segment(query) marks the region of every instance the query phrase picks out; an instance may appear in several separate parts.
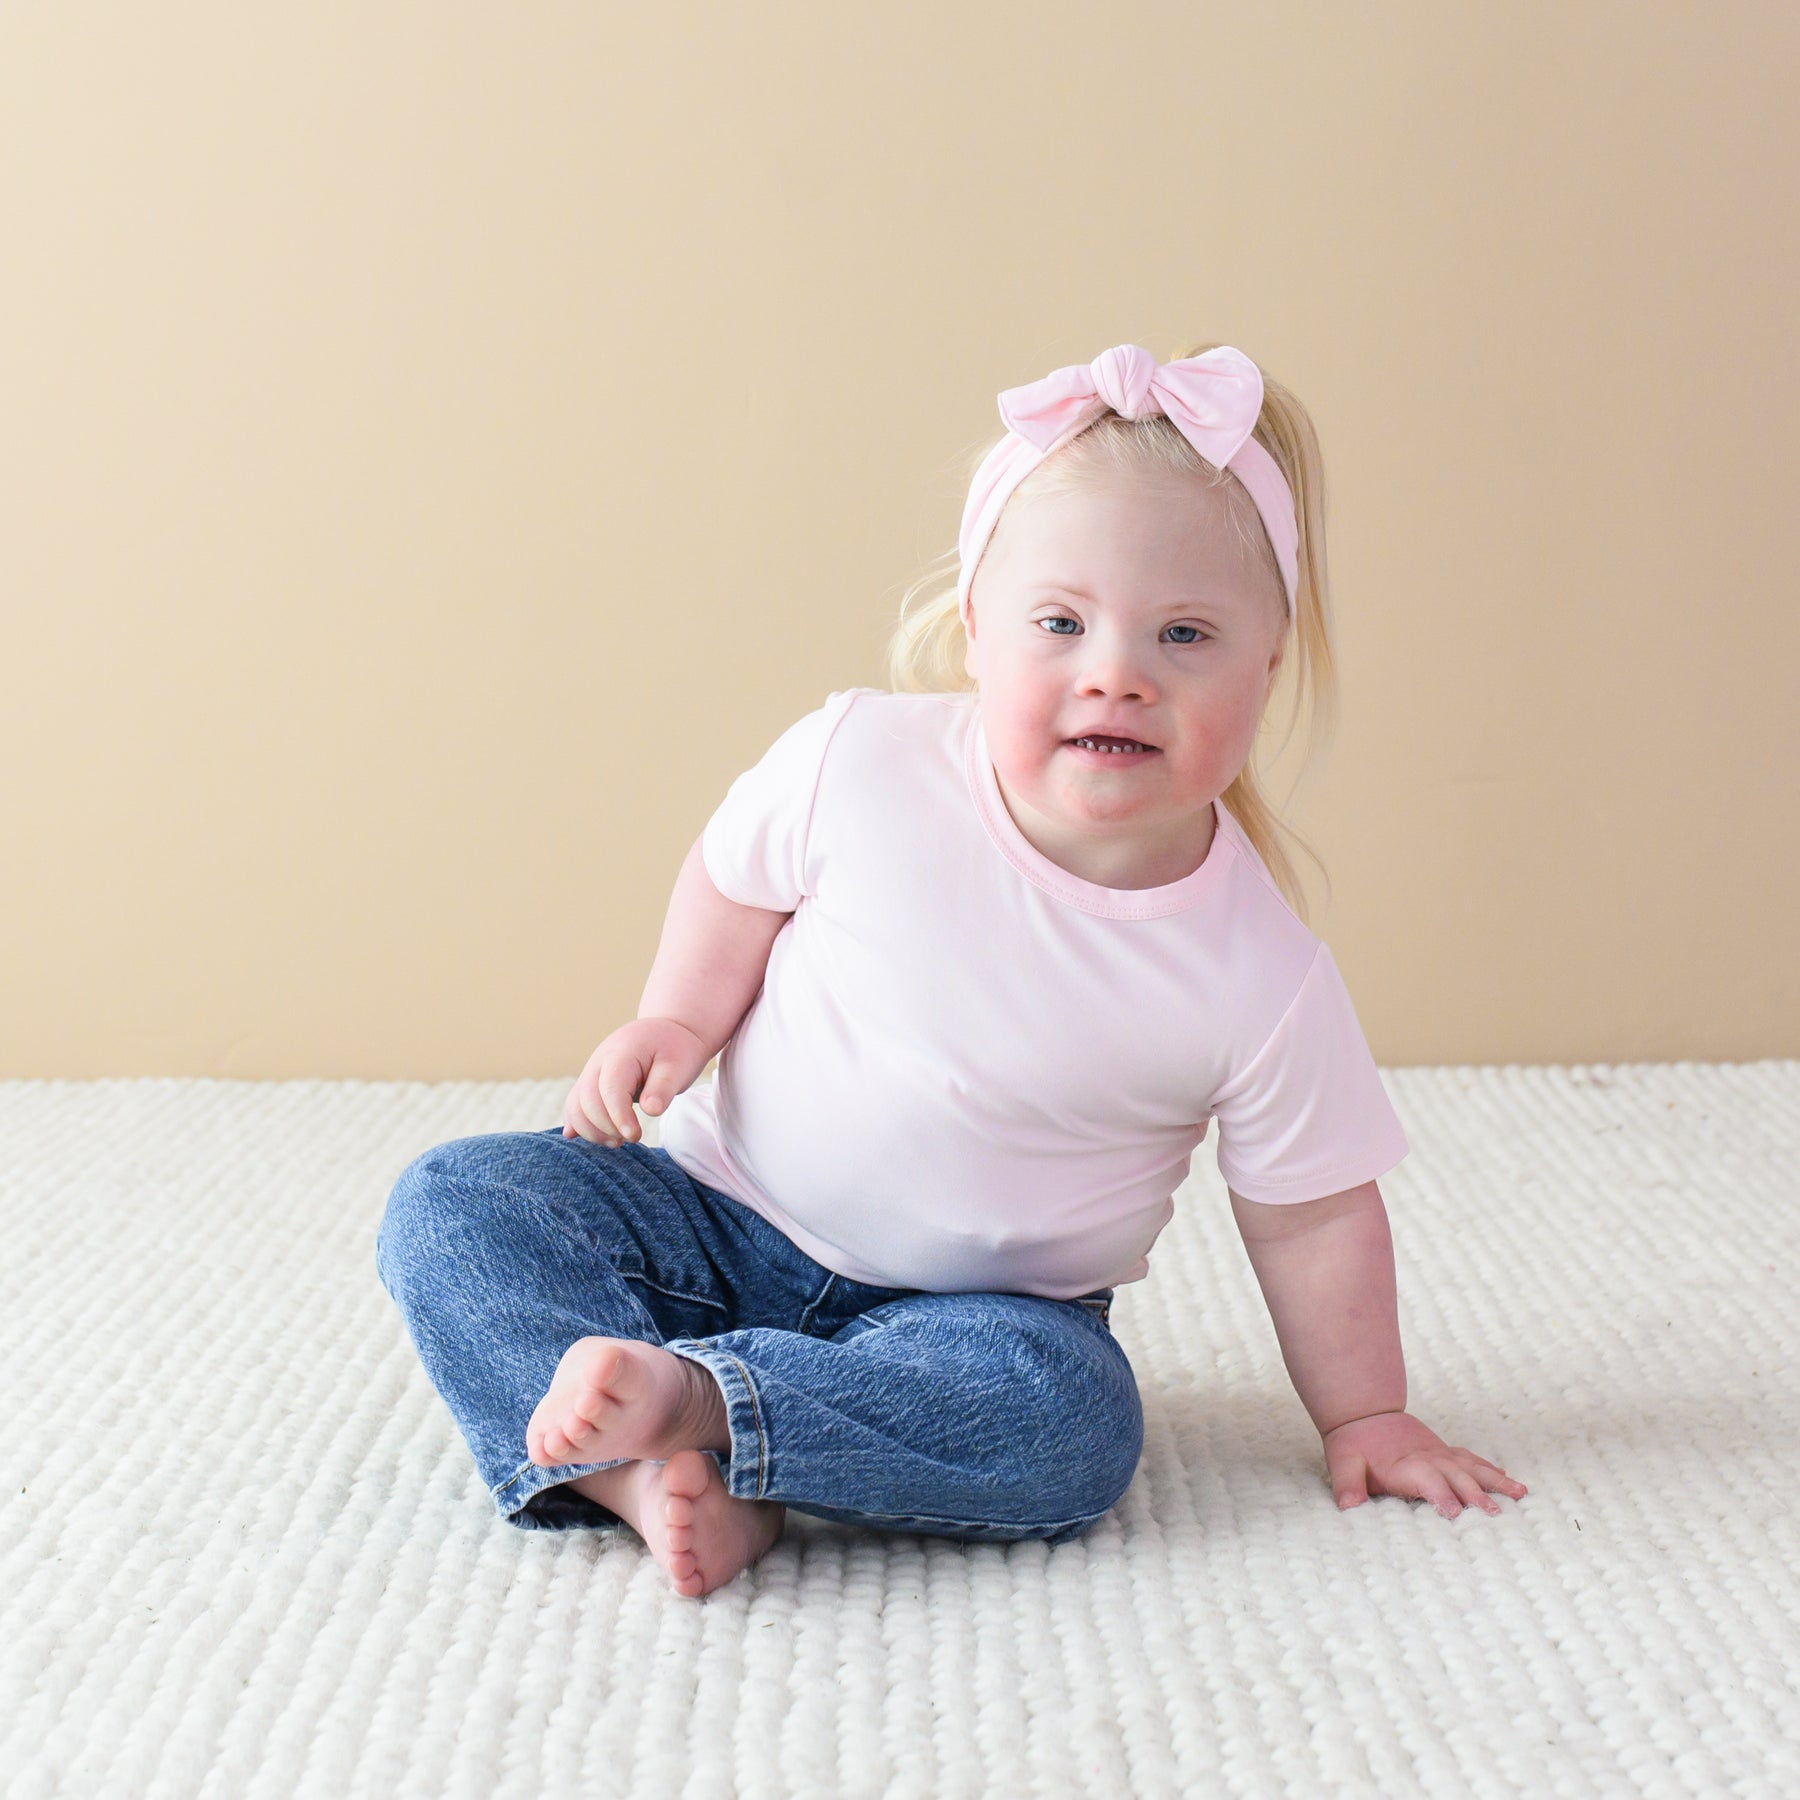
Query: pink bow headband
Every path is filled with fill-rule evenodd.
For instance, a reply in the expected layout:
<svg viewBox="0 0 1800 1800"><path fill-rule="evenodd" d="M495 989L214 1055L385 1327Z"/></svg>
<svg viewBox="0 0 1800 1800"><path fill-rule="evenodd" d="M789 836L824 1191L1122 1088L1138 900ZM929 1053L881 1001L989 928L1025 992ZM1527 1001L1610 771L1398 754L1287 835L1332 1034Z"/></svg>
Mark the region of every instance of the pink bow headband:
<svg viewBox="0 0 1800 1800"><path fill-rule="evenodd" d="M1109 409L1131 420L1159 412L1169 417L1189 443L1214 467L1229 469L1252 495L1280 567L1292 622L1297 588L1298 527L1292 493L1274 458L1252 435L1263 404L1263 381L1255 362L1233 347L1220 346L1195 357L1158 365L1152 353L1129 343L1108 349L1090 364L1062 367L1037 381L999 393L999 412L1009 430L978 467L965 504L959 532L959 612L967 624L970 585L978 562L1009 495L1047 456Z"/></svg>

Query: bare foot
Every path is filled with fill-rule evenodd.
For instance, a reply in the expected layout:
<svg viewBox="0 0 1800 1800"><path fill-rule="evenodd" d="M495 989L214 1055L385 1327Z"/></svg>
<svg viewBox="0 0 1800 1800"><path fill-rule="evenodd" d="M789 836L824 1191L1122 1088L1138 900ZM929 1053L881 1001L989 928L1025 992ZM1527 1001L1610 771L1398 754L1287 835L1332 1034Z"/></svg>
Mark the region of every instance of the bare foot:
<svg viewBox="0 0 1800 1800"><path fill-rule="evenodd" d="M590 1336L577 1340L564 1355L527 1428L529 1460L543 1466L624 1458L664 1460L685 1449L731 1450L723 1392L704 1365L643 1341Z"/></svg>
<svg viewBox="0 0 1800 1800"><path fill-rule="evenodd" d="M715 1463L698 1449L679 1450L665 1462L639 1461L577 1478L567 1484L620 1514L640 1535L681 1595L699 1597L728 1582L767 1552L779 1538L785 1526L786 1508L778 1503L744 1499L729 1495Z"/></svg>

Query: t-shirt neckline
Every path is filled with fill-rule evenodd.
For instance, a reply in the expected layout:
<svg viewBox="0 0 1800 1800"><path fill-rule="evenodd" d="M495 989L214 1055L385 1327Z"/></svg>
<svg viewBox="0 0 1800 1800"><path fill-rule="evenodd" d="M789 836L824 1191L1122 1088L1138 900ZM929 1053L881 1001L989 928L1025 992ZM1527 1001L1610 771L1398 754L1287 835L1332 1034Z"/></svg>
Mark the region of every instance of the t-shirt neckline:
<svg viewBox="0 0 1800 1800"><path fill-rule="evenodd" d="M1166 916L1196 906L1219 884L1236 852L1234 820L1220 798L1214 800L1214 834L1204 861L1176 882L1143 889L1116 889L1082 879L1045 856L1022 834L1008 811L992 764L978 702L972 701L964 733L964 769L978 816L996 848L1018 872L1057 899L1094 915L1123 919L1146 919Z"/></svg>

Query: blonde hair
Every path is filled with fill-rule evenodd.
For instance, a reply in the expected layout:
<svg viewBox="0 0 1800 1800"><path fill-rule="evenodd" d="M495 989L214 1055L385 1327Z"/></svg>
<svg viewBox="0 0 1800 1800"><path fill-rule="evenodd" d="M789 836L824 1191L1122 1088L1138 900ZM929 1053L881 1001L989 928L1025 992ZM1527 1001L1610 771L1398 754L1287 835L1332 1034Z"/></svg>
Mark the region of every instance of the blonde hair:
<svg viewBox="0 0 1800 1800"><path fill-rule="evenodd" d="M1295 498L1299 538L1294 625L1276 685L1288 677L1293 700L1283 746L1303 710L1307 716L1306 761L1335 728L1338 694L1330 618L1324 534L1324 472L1316 432L1302 403L1264 370L1264 401L1252 435L1276 460ZM1229 487L1227 514L1243 542L1261 555L1279 596L1286 601L1276 560L1250 495L1237 480L1202 457L1161 413L1131 421L1109 410L1032 471L1003 508L994 536L1016 500L1068 491L1100 476L1170 471ZM896 692L972 692L975 686L964 666L966 639L958 603L959 553L954 545L905 591L887 652L889 686ZM1330 881L1321 859L1301 835L1279 817L1259 783L1255 749L1221 797L1298 917L1307 920L1306 898L1283 840L1292 838ZM965 489L997 437L966 456ZM1177 359L1192 358L1218 346L1205 343L1179 352Z"/></svg>

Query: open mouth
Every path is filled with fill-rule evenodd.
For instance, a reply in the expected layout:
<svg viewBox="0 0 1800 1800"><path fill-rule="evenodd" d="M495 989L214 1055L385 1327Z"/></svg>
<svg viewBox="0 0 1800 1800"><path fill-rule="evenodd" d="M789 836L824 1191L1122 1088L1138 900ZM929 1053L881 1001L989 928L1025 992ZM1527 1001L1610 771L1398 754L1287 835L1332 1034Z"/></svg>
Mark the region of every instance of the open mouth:
<svg viewBox="0 0 1800 1800"><path fill-rule="evenodd" d="M1159 748L1127 738L1103 736L1077 738L1065 741L1065 745L1089 759L1122 762L1134 759L1141 760L1159 753Z"/></svg>

